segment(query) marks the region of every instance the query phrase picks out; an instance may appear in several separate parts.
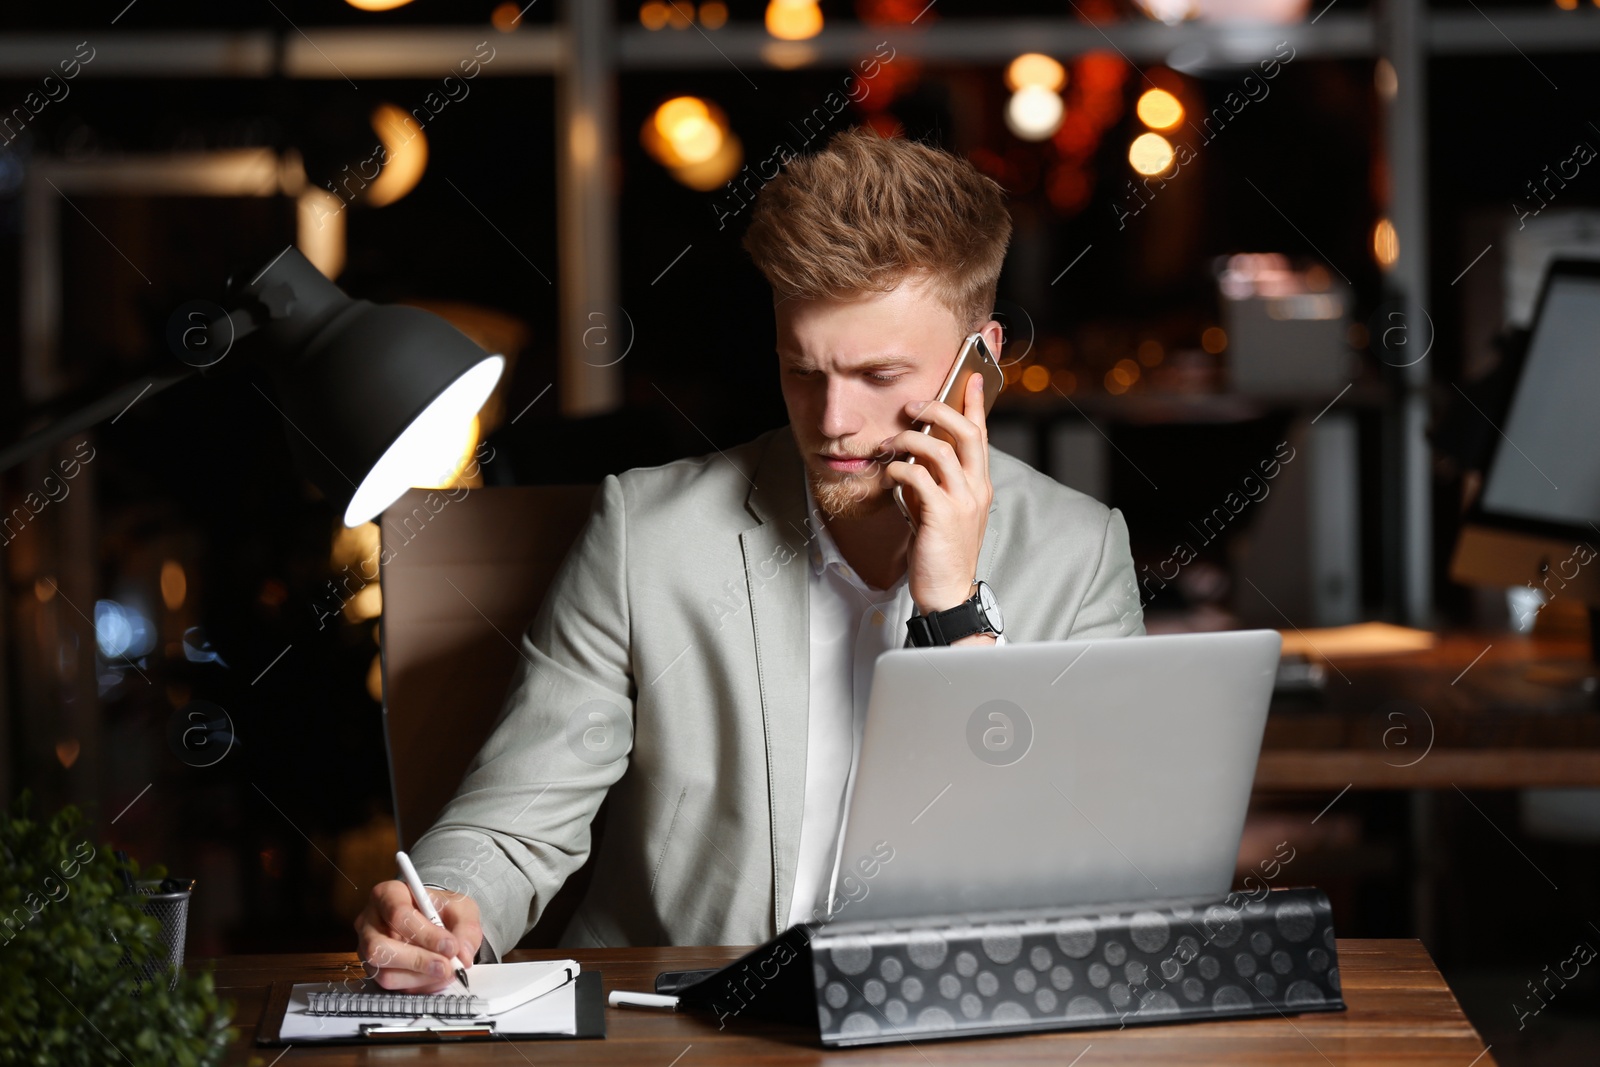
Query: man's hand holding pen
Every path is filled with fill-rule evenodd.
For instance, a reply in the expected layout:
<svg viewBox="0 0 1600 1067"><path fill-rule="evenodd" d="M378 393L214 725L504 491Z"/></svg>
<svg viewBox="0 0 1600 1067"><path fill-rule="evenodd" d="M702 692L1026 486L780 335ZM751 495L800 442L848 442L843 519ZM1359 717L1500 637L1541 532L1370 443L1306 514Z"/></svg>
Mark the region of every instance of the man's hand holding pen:
<svg viewBox="0 0 1600 1067"><path fill-rule="evenodd" d="M444 927L435 926L419 909L407 884L399 879L380 882L373 888L367 906L354 922L361 959L377 972L371 976L385 989L418 993L441 992L458 983L453 973L457 967L471 967L483 937L478 906L470 896L433 888L428 891Z"/></svg>

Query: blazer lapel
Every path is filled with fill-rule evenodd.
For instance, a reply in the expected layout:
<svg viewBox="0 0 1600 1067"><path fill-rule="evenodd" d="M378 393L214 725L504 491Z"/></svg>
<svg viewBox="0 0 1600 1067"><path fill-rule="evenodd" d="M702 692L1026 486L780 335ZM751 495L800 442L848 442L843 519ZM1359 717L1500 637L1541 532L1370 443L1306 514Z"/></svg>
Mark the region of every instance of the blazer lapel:
<svg viewBox="0 0 1600 1067"><path fill-rule="evenodd" d="M788 427L774 433L756 469L745 507L762 523L743 532L740 537L755 639L767 754L774 894L772 915L775 933L785 929L795 882L804 798L809 712L809 598L805 508L804 469Z"/></svg>

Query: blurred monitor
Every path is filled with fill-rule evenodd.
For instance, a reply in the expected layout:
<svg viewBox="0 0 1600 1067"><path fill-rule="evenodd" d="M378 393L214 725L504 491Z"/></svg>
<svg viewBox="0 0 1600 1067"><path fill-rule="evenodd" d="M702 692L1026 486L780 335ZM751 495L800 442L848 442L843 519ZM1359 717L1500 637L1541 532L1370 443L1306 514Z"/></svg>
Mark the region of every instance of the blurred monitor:
<svg viewBox="0 0 1600 1067"><path fill-rule="evenodd" d="M1560 259L1552 262L1539 292L1528 345L1504 422L1499 426L1482 489L1466 516L1451 565L1451 577L1461 583L1511 587L1532 584L1548 599L1568 596L1600 608L1600 261Z"/></svg>
<svg viewBox="0 0 1600 1067"><path fill-rule="evenodd" d="M1226 341L1229 384L1236 393L1273 396L1323 396L1339 391L1350 383L1352 376L1351 352L1347 340L1348 289L1320 262L1298 267L1284 255L1273 253L1239 253L1218 260L1217 282Z"/></svg>

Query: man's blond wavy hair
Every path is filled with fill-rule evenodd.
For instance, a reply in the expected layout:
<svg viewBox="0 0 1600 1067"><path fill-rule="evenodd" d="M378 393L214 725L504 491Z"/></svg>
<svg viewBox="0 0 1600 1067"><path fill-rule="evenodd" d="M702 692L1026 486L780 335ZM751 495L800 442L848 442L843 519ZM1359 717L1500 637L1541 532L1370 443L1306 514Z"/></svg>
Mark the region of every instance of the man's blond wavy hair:
<svg viewBox="0 0 1600 1067"><path fill-rule="evenodd" d="M836 133L820 151L795 158L759 192L742 244L773 289L775 299L844 299L891 290L908 277L926 276L932 296L953 312L964 329L976 330L990 318L1012 226L1002 187L960 156L900 137L885 138L868 127L854 127Z"/></svg>

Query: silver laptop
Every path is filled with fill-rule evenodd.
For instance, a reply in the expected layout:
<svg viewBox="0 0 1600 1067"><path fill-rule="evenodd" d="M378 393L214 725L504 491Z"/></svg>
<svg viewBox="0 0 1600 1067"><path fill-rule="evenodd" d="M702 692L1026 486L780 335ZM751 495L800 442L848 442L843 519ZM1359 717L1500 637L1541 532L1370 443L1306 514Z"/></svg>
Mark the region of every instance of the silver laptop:
<svg viewBox="0 0 1600 1067"><path fill-rule="evenodd" d="M833 877L837 922L1059 908L1100 903L1221 899L1230 888L1281 646L1281 635L1272 629L973 647L894 650L879 656Z"/></svg>

